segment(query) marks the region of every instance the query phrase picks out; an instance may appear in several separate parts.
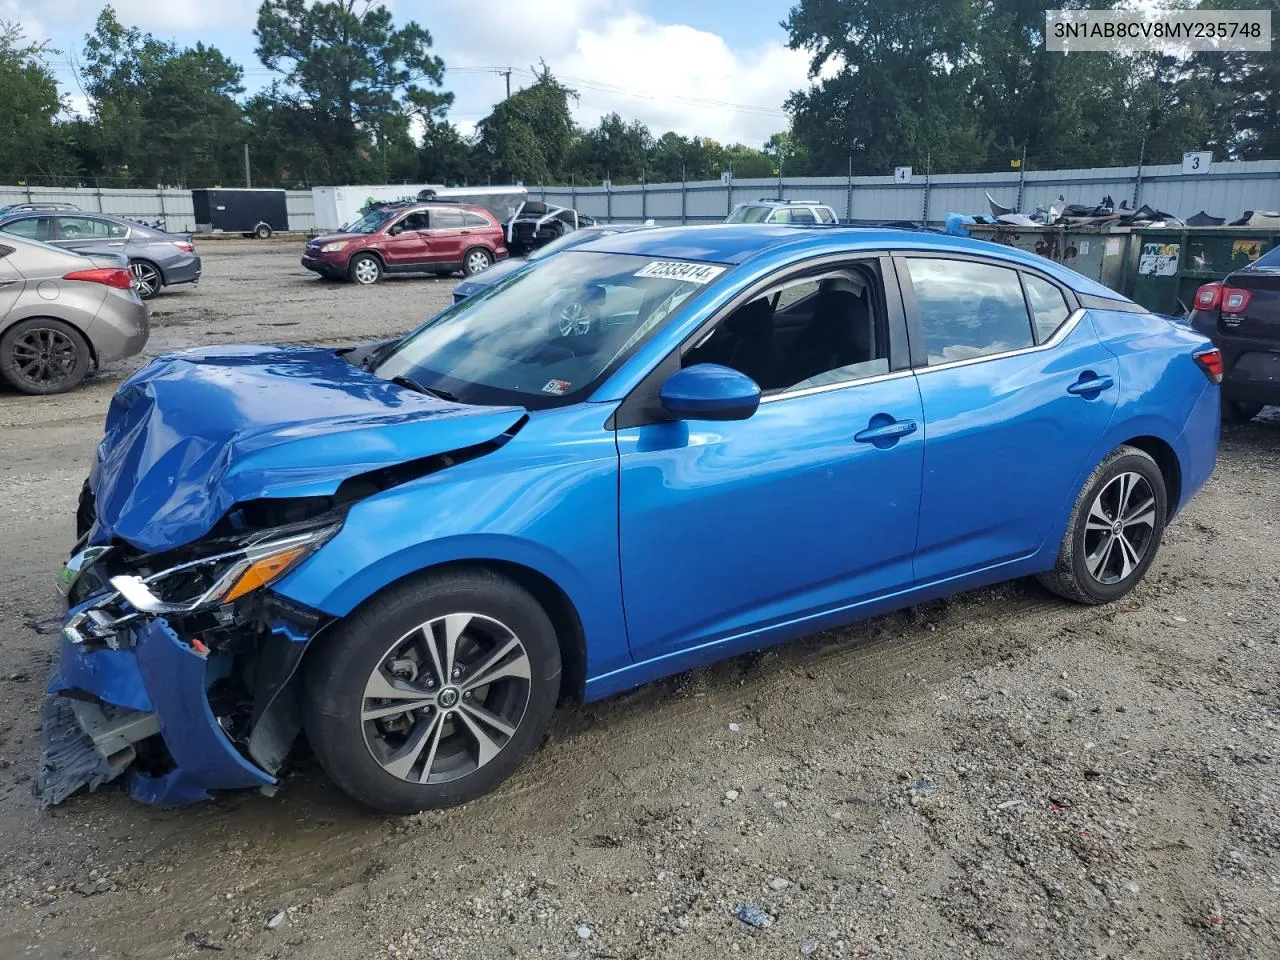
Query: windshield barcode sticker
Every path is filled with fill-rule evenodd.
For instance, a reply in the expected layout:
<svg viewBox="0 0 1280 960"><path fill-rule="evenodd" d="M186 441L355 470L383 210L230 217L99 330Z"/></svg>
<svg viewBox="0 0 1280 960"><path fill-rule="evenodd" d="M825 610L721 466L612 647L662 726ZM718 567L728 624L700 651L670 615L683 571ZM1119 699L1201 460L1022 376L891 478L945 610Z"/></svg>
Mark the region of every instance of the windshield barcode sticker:
<svg viewBox="0 0 1280 960"><path fill-rule="evenodd" d="M724 272L726 268L722 266L676 261L651 261L633 275L639 278L653 278L677 280L701 285L709 282Z"/></svg>

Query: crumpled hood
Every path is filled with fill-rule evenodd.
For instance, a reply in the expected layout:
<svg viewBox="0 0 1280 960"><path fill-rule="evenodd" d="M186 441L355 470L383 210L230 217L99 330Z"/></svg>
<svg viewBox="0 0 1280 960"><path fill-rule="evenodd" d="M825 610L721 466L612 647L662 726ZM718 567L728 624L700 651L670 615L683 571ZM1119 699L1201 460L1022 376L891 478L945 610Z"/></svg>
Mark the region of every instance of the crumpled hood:
<svg viewBox="0 0 1280 960"><path fill-rule="evenodd" d="M308 247L319 248L326 244L341 241L351 241L367 239L370 235L362 233L338 232L339 233L314 237L309 240L307 245Z"/></svg>
<svg viewBox="0 0 1280 960"><path fill-rule="evenodd" d="M391 383L348 364L331 349L241 346L191 350L159 357L128 380L112 399L92 481L99 524L92 539L101 544L117 536L146 551L155 552L189 543L208 533L234 504L254 499L330 495L344 479L383 467L454 451L495 439L519 422L526 412L520 407L484 407L446 402Z"/></svg>

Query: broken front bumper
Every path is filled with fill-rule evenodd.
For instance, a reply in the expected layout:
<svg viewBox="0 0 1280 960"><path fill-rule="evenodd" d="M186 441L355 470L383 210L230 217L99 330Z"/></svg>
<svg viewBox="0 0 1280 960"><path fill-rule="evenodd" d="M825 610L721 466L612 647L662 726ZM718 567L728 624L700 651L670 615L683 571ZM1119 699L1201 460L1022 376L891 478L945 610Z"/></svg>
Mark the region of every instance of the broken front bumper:
<svg viewBox="0 0 1280 960"><path fill-rule="evenodd" d="M158 733L172 761L172 769L160 775L133 769L128 789L135 800L176 806L208 798L208 790L274 786L275 778L241 754L218 722L207 698L207 687L231 667L220 654L201 651L182 641L163 618L137 620L128 628L133 644L116 650L108 647L90 648L63 634L60 659L48 683L49 700L44 708L45 750L37 785L45 805L59 802L81 786L95 787L122 774L135 758L136 744ZM82 609L75 608L67 618L70 623Z"/></svg>

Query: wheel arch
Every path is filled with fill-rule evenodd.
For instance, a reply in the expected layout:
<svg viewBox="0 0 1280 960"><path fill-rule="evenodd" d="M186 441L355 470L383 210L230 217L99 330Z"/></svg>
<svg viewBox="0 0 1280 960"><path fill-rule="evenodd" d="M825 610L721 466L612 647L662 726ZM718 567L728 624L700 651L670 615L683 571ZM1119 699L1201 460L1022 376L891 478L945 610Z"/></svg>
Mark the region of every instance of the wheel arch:
<svg viewBox="0 0 1280 960"><path fill-rule="evenodd" d="M1172 445L1162 438L1152 435L1140 435L1124 440L1120 446L1131 446L1148 454L1156 461L1165 484L1167 500L1169 506L1167 519L1171 518L1181 506L1183 480L1181 463Z"/></svg>
<svg viewBox="0 0 1280 960"><path fill-rule="evenodd" d="M546 573L520 562L493 558L443 560L408 572L382 585L345 614L343 618L409 580L471 570L487 570L507 577L533 596L551 620L561 652L562 666L560 698L580 702L584 699L587 668L587 658L585 630L578 609L564 589ZM312 653L309 645L307 655Z"/></svg>
<svg viewBox="0 0 1280 960"><path fill-rule="evenodd" d="M347 271L349 271L352 263L358 257L367 255L378 261L381 269L385 272L386 268L386 262L380 251L374 248L367 248L355 251L348 259L347 264Z"/></svg>
<svg viewBox="0 0 1280 960"><path fill-rule="evenodd" d="M473 243L465 249L462 257L464 265L467 257L472 253L476 251L482 251L487 255L490 261L491 265L497 262L497 256L495 251L490 247L481 243Z"/></svg>
<svg viewBox="0 0 1280 960"><path fill-rule="evenodd" d="M35 314L14 316L15 311L0 322L0 337L4 336L13 326L28 320L47 320L56 322L69 328L77 334L87 347L93 368L97 369L99 365L99 358L93 342L86 332L75 324L62 318L45 314Z"/></svg>

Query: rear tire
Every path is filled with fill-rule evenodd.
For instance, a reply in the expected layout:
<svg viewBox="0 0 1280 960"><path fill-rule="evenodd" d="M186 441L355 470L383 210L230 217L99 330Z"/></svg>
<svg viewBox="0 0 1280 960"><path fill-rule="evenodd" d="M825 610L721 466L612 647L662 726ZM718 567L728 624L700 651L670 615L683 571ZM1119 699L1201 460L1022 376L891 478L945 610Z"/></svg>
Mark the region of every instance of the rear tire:
<svg viewBox="0 0 1280 960"><path fill-rule="evenodd" d="M10 326L0 338L0 376L16 390L29 395L50 395L69 391L82 382L88 371L91 360L90 348L83 335L68 323L51 318L30 318Z"/></svg>
<svg viewBox="0 0 1280 960"><path fill-rule="evenodd" d="M149 261L143 260L135 260L130 262L129 268L134 280L134 288L141 300L149 300L159 293L163 285L163 278L159 269Z"/></svg>
<svg viewBox="0 0 1280 960"><path fill-rule="evenodd" d="M362 253L352 258L348 268L348 276L351 281L360 285L372 285L378 282L382 277L383 269L381 261L374 254Z"/></svg>
<svg viewBox="0 0 1280 960"><path fill-rule="evenodd" d="M1261 411L1264 405L1259 403L1247 403L1223 398L1221 403L1222 419L1227 422L1240 423L1247 422L1255 418Z"/></svg>
<svg viewBox="0 0 1280 960"><path fill-rule="evenodd" d="M1141 449L1123 445L1106 457L1086 480L1075 502L1054 569L1037 577L1046 588L1068 599L1089 605L1111 602L1127 594L1142 579L1158 552L1168 510L1167 494L1163 476L1155 460Z"/></svg>
<svg viewBox="0 0 1280 960"><path fill-rule="evenodd" d="M495 789L539 746L552 718L560 687L561 659L555 631L541 604L514 582L489 570L476 569L440 575L424 575L394 585L340 622L305 663L304 723L310 744L330 778L355 800L378 811L405 814L463 804Z"/></svg>
<svg viewBox="0 0 1280 960"><path fill-rule="evenodd" d="M486 249L478 247L467 251L464 257L463 272L465 276L469 277L479 273L491 266L494 261L493 256Z"/></svg>

